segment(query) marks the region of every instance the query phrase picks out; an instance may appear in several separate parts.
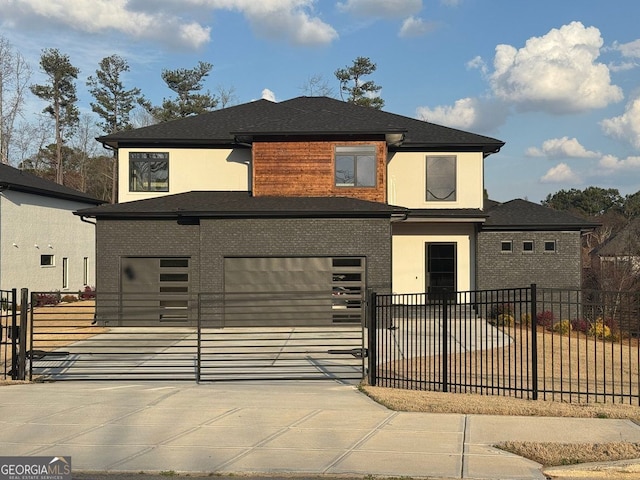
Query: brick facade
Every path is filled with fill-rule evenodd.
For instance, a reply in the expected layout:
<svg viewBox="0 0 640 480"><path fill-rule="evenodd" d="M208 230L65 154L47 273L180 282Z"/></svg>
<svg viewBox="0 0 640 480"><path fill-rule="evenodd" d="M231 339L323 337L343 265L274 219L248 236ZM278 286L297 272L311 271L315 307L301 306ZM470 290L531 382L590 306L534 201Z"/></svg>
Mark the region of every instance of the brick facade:
<svg viewBox="0 0 640 480"><path fill-rule="evenodd" d="M579 289L581 285L581 235L579 231L480 231L477 238L477 290L527 287L533 283L544 288L560 288ZM556 241L556 252L544 252L544 241ZM502 241L512 241L512 250L509 254L500 250ZM535 248L532 252L523 252L523 244L532 240Z"/></svg>
<svg viewBox="0 0 640 480"><path fill-rule="evenodd" d="M191 258L191 282L192 292L223 292L224 280L223 264L225 256L245 257L262 257L279 256L283 257L362 256L366 258L366 285L382 292L391 290L391 240L389 219L286 218L282 219L202 219L200 225L180 225L174 220L97 220L97 257L99 276L97 288L102 292L117 292L120 288L120 258L124 256L162 257L186 256Z"/></svg>

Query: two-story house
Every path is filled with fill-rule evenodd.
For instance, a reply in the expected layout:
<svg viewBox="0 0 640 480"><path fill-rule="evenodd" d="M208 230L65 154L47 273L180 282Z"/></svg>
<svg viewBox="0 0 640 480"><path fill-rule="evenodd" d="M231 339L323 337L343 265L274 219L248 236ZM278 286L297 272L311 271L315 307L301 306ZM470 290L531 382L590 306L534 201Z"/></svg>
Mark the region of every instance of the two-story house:
<svg viewBox="0 0 640 480"><path fill-rule="evenodd" d="M33 291L44 291L77 292L87 285L95 285L95 225L84 222L72 213L76 210L98 205L104 202L86 194L4 164L0 164L0 289L5 290L27 288Z"/></svg>
<svg viewBox="0 0 640 480"><path fill-rule="evenodd" d="M313 315L304 306L306 324L323 324L350 319L340 317L332 295L344 293L347 299L361 298L367 287L382 292L434 292L477 288L477 234L488 215L484 210L484 158L501 150L502 141L324 97L301 97L278 103L261 100L187 118L105 136L98 139L106 147L116 151L119 161L119 203L81 211L77 214L97 219L98 292L110 292L188 295L200 293L240 294L314 292L327 297L327 307ZM161 301L159 310L123 306L122 321L146 324L192 322L186 300L178 298ZM292 315L278 318L280 323L298 322L300 317L292 301ZM251 321L268 322L263 310Z"/></svg>

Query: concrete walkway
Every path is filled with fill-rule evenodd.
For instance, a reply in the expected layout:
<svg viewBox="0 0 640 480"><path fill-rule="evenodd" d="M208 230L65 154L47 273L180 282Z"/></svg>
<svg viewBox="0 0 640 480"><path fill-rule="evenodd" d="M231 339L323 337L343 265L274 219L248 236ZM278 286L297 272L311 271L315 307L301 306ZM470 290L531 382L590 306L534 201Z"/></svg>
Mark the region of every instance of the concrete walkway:
<svg viewBox="0 0 640 480"><path fill-rule="evenodd" d="M172 471L188 473L243 474L335 475L491 479L545 479L538 464L491 447L497 442L508 440L525 440L575 442L640 441L640 426L625 420L597 419L571 419L393 412L373 402L352 386L329 381L311 382L213 383L200 385L184 382L69 382L0 386L0 456L71 456L73 471L152 472Z"/></svg>

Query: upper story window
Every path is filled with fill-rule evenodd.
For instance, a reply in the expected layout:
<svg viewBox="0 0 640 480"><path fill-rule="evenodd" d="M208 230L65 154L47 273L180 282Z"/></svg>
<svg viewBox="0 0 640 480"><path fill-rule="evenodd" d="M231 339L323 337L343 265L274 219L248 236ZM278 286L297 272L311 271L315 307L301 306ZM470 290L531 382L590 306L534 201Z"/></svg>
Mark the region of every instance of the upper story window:
<svg viewBox="0 0 640 480"><path fill-rule="evenodd" d="M532 241L523 241L523 252L528 253L530 253L534 251L534 242Z"/></svg>
<svg viewBox="0 0 640 480"><path fill-rule="evenodd" d="M335 150L335 185L339 187L376 187L376 146L338 146Z"/></svg>
<svg viewBox="0 0 640 480"><path fill-rule="evenodd" d="M426 161L426 199L428 202L447 201L456 201L456 186L457 182L456 175L456 156L427 156Z"/></svg>
<svg viewBox="0 0 640 480"><path fill-rule="evenodd" d="M510 253L511 253L513 249L513 245L512 241L508 240L510 241L501 241L501 252Z"/></svg>
<svg viewBox="0 0 640 480"><path fill-rule="evenodd" d="M544 241L544 251L547 252L555 252L556 250L556 241L554 240L548 240Z"/></svg>
<svg viewBox="0 0 640 480"><path fill-rule="evenodd" d="M133 192L169 192L169 154L165 152L156 152L152 153L138 152L131 152L129 155L130 164L129 180L129 190Z"/></svg>

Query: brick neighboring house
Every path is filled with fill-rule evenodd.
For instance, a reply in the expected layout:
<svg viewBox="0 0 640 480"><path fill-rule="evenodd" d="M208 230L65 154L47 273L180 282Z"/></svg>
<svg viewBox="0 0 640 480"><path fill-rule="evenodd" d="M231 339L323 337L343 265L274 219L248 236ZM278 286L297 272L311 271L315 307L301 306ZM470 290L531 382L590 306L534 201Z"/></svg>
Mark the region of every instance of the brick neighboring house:
<svg viewBox="0 0 640 480"><path fill-rule="evenodd" d="M477 281L478 289L493 289L526 287L533 283L547 288L580 289L582 285L582 234L592 230L599 225L566 212L558 211L520 199L504 203L488 201L485 205L488 217L478 234L477 249Z"/></svg>
<svg viewBox="0 0 640 480"><path fill-rule="evenodd" d="M76 214L97 219L98 290L104 292L133 292L191 294L210 292L319 292L328 298L337 288L361 299L367 287L383 292L431 292L478 289L478 239L488 215L484 210L484 159L505 145L499 140L324 97L300 97L278 103L260 100L196 116L109 135L98 139L106 147L117 151L119 160L119 203L80 211ZM134 321L145 324L183 324L194 320L159 306L149 316ZM318 322L328 324L335 320L330 314Z"/></svg>
<svg viewBox="0 0 640 480"><path fill-rule="evenodd" d="M0 289L27 288L33 291L44 291L77 292L87 285L95 285L95 226L84 222L72 213L77 210L104 203L84 193L0 163Z"/></svg>

